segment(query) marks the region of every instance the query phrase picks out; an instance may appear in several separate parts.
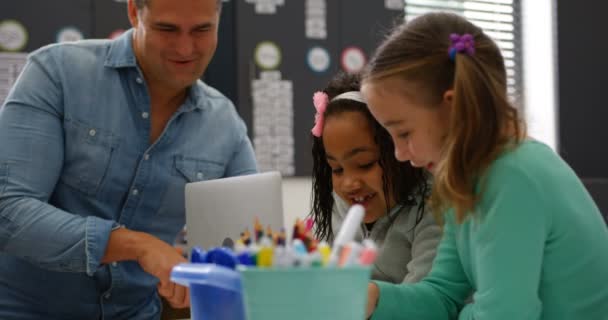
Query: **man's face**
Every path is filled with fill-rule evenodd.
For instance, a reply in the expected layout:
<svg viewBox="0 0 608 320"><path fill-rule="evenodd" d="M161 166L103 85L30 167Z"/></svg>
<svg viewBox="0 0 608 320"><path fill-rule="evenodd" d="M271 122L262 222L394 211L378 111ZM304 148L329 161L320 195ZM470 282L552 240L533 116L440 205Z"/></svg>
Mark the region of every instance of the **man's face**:
<svg viewBox="0 0 608 320"><path fill-rule="evenodd" d="M133 42L133 48L139 65L143 72L149 86L156 88L172 90L180 90L189 86L202 76L214 53L217 45L217 34L220 12L218 7L217 0L151 0L146 7L138 11L133 2L129 0L129 18L134 29Z"/></svg>

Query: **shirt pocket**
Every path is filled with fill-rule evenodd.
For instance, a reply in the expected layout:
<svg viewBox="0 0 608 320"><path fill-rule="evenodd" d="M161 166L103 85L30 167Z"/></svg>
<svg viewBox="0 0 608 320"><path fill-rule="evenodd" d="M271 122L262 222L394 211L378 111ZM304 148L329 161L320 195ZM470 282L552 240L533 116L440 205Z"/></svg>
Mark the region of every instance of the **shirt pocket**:
<svg viewBox="0 0 608 320"><path fill-rule="evenodd" d="M209 160L190 157L182 156L175 156L175 169L174 174L184 178L187 183L221 178L224 176L225 168L223 164Z"/></svg>
<svg viewBox="0 0 608 320"><path fill-rule="evenodd" d="M63 183L87 195L92 196L97 195L107 173L113 153L118 147L119 143L119 139L109 131L72 120L65 120L65 155L63 171L60 180Z"/></svg>

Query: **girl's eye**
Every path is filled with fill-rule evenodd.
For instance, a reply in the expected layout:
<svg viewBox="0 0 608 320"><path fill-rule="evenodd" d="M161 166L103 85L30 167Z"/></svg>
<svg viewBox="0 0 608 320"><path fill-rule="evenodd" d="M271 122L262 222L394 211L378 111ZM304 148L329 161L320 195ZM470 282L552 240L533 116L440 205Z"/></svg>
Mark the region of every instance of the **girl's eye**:
<svg viewBox="0 0 608 320"><path fill-rule="evenodd" d="M343 169L341 168L332 168L332 174L336 174L337 175L342 173L343 171Z"/></svg>
<svg viewBox="0 0 608 320"><path fill-rule="evenodd" d="M404 133L399 133L398 136L398 138L403 139L405 139L409 137L410 133L408 132L402 132Z"/></svg>
<svg viewBox="0 0 608 320"><path fill-rule="evenodd" d="M360 168L363 169L369 169L373 167L377 162L378 161L372 161L372 162L362 165L360 165Z"/></svg>

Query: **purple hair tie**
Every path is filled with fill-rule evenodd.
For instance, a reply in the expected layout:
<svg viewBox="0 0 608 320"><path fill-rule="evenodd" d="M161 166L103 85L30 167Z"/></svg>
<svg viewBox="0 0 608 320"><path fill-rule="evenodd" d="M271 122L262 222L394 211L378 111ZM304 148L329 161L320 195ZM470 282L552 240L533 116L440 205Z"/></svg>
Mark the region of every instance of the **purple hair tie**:
<svg viewBox="0 0 608 320"><path fill-rule="evenodd" d="M450 35L451 45L449 48L448 52L450 60L455 61L456 53L464 53L472 57L475 53L475 42L473 37L471 34L467 33L461 35L454 33Z"/></svg>

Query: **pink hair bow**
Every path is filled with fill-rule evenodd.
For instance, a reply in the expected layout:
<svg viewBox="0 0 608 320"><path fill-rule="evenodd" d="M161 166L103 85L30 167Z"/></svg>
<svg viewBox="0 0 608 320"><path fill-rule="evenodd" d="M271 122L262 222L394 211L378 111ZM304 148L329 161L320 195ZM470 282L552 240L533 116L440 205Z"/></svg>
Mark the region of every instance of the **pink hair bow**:
<svg viewBox="0 0 608 320"><path fill-rule="evenodd" d="M312 134L316 137L321 137L323 129L324 121L324 114L326 110L329 101L328 94L319 91L314 93L313 98L313 103L315 107L316 111L315 118L315 124L311 131Z"/></svg>

